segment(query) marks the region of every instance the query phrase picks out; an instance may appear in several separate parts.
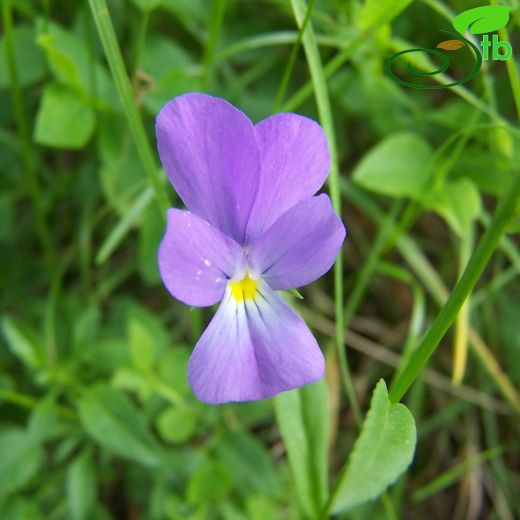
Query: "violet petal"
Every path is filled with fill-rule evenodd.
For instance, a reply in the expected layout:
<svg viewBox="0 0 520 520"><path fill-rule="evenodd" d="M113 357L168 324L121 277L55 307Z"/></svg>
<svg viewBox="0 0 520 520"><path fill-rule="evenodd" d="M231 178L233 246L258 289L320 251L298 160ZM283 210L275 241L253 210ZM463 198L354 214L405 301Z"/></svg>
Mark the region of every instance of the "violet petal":
<svg viewBox="0 0 520 520"><path fill-rule="evenodd" d="M344 240L346 232L343 224L334 211L328 196L323 194L298 203L281 216L262 236L252 243L248 258L248 262L254 272L262 276L274 290L283 290L304 286L318 278L331 268Z"/></svg>
<svg viewBox="0 0 520 520"><path fill-rule="evenodd" d="M167 229L159 247L158 260L161 277L168 291L176 298L189 305L196 306L210 306L222 300L229 277L240 276L244 270L244 255L242 249L238 244L192 212L175 209L169 209L167 215Z"/></svg>

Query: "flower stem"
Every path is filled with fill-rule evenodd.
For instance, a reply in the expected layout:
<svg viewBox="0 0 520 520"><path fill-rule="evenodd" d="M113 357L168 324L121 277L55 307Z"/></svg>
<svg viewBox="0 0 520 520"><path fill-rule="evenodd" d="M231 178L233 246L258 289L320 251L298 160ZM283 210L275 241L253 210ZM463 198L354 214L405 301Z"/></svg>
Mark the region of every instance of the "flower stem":
<svg viewBox="0 0 520 520"><path fill-rule="evenodd" d="M402 372L391 387L390 398L392 402L400 401L411 385L419 375L430 357L439 345L443 337L455 319L462 305L482 273L494 251L497 247L507 224L514 213L520 196L520 171L512 179L511 185L500 202L490 225L485 232L461 277L426 335Z"/></svg>
<svg viewBox="0 0 520 520"><path fill-rule="evenodd" d="M5 34L5 54L12 95L13 106L17 129L22 149L24 172L29 193L32 203L36 232L50 266L52 263L54 251L50 233L46 221L45 212L40 199L40 189L35 161L34 149L31 145L28 120L26 114L16 68L13 43L12 0L3 0L2 5L2 15Z"/></svg>
<svg viewBox="0 0 520 520"><path fill-rule="evenodd" d="M325 76L311 20L309 20L306 28L303 32L302 40L314 89L320 120L327 138L329 145L331 161L331 169L328 181L329 190L335 211L341 216L341 200L339 178L339 167L335 133L332 114ZM356 422L360 423L360 411L356 398L345 349L344 338L343 270L343 258L341 250L334 265L335 332L335 339L342 378L347 396L351 406ZM305 0L291 0L292 7L298 26L302 26L307 8Z"/></svg>
<svg viewBox="0 0 520 520"><path fill-rule="evenodd" d="M132 89L116 37L106 0L89 0L91 10L109 65L135 145L143 167L153 190L163 218L166 218L166 211L170 205L168 198L162 186L157 167L156 161L146 134L144 126L136 106Z"/></svg>

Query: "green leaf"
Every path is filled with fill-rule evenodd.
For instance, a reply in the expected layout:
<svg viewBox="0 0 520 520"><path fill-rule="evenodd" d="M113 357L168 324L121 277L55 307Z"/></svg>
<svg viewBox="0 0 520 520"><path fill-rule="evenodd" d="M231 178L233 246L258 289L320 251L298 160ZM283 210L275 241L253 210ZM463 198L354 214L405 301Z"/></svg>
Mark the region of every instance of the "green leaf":
<svg viewBox="0 0 520 520"><path fill-rule="evenodd" d="M412 0L366 0L357 17L358 25L361 30L364 30L373 27L383 27L388 21L392 20L409 5L414 1Z"/></svg>
<svg viewBox="0 0 520 520"><path fill-rule="evenodd" d="M466 10L456 16L453 22L453 26L459 33L464 34L468 29L471 34L481 34L496 31L506 26L509 20L511 7L494 5L492 6L482 6Z"/></svg>
<svg viewBox="0 0 520 520"><path fill-rule="evenodd" d="M66 485L70 516L71 520L82 520L92 518L91 513L95 503L97 493L96 472L92 456L91 450L85 450L77 457L67 469Z"/></svg>
<svg viewBox="0 0 520 520"><path fill-rule="evenodd" d="M220 463L208 459L196 472L190 480L187 491L187 498L190 503L194 505L198 505L206 503L213 503L222 500L227 494L231 488L231 479L228 473Z"/></svg>
<svg viewBox="0 0 520 520"><path fill-rule="evenodd" d="M79 412L81 421L87 433L100 445L113 453L148 466L159 466L161 462L161 448L151 433L144 417L128 398L122 393L104 384L99 384L88 389L84 392L79 404Z"/></svg>
<svg viewBox="0 0 520 520"><path fill-rule="evenodd" d="M95 125L95 114L92 108L86 105L78 95L71 90L58 84L49 84L45 88L39 109L36 117L35 134L36 143L53 147L77 149L83 147L88 141L93 133Z"/></svg>
<svg viewBox="0 0 520 520"><path fill-rule="evenodd" d="M125 390L137 394L140 400L143 402L149 399L153 393L153 389L147 377L141 372L129 367L121 367L114 373L111 379L111 385L119 390Z"/></svg>
<svg viewBox="0 0 520 520"><path fill-rule="evenodd" d="M424 193L420 201L428 208L432 209L446 219L451 228L459 235L466 233L470 223L476 219L480 213L481 209L481 201L479 192L474 183L466 178L462 178L456 180L444 182L442 186L437 187Z"/></svg>
<svg viewBox="0 0 520 520"><path fill-rule="evenodd" d="M345 511L379 496L407 469L413 458L416 442L416 432L415 423L412 415L405 405L400 403L392 404L389 399L385 382L381 379L376 386L372 398L370 408L347 464L338 481L331 505L333 514Z"/></svg>
<svg viewBox="0 0 520 520"><path fill-rule="evenodd" d="M419 197L424 189L430 176L430 164L432 157L432 150L428 143L418 135L407 132L402 132L386 138L369 151L356 167L353 173L353 177L358 184L369 190L386 195L396 197Z"/></svg>
<svg viewBox="0 0 520 520"><path fill-rule="evenodd" d="M10 493L17 491L25 486L40 469L43 461L43 453L41 448L26 431L13 427L0 430L0 498Z"/></svg>
<svg viewBox="0 0 520 520"><path fill-rule="evenodd" d="M5 316L2 320L2 332L6 340L8 346L12 353L29 368L37 368L43 366L43 346L36 333L25 324L18 319Z"/></svg>
<svg viewBox="0 0 520 520"><path fill-rule="evenodd" d="M126 123L122 118L111 115L104 115L99 118L98 131L96 135L97 150L102 162L102 166L99 171L100 180L105 195L109 203L124 219L136 204L136 200L144 201L143 189L146 185L144 172ZM139 213L145 208L140 205ZM135 225L135 217L130 224Z"/></svg>
<svg viewBox="0 0 520 520"><path fill-rule="evenodd" d="M63 435L66 431L64 422L59 416L55 398L51 395L39 401L33 410L30 417L28 427L29 432L33 439L38 442L42 442L57 438Z"/></svg>
<svg viewBox="0 0 520 520"><path fill-rule="evenodd" d="M327 388L325 383L322 379L320 382L295 390L279 394L274 400L276 417L287 452L290 467L293 475L300 504L304 513L308 517L316 517L327 498L327 445L329 422Z"/></svg>
<svg viewBox="0 0 520 520"><path fill-rule="evenodd" d="M95 101L98 108L112 112L121 112L121 106L113 83L110 78L105 67L95 60L84 41L71 32L53 22L41 25L37 43L45 52L50 68L58 82L68 87L83 98Z"/></svg>
<svg viewBox="0 0 520 520"><path fill-rule="evenodd" d="M139 247L138 252L139 270L145 281L149 284L157 284L160 280L157 259L157 252L159 244L164 233L164 221L155 205L147 208L143 214L142 222L139 228Z"/></svg>
<svg viewBox="0 0 520 520"><path fill-rule="evenodd" d="M14 60L18 84L23 87L30 85L43 79L46 73L46 67L42 52L35 43L35 33L34 28L26 25L17 25L13 31L13 44ZM0 38L0 87L5 88L10 85L9 75L6 60L5 41L5 37Z"/></svg>
<svg viewBox="0 0 520 520"><path fill-rule="evenodd" d="M235 483L235 488L245 495L256 493L263 496L276 495L280 488L280 482L273 464L272 458L264 445L255 437L245 432L239 431L227 431L219 440L216 451L219 461L227 468Z"/></svg>
<svg viewBox="0 0 520 520"><path fill-rule="evenodd" d="M145 324L135 316L130 316L129 318L127 327L130 346L131 359L134 366L139 369L145 371L149 370L155 362L156 350L155 344L153 336L149 331Z"/></svg>
<svg viewBox="0 0 520 520"><path fill-rule="evenodd" d="M170 407L163 411L159 416L157 420L157 428L160 434L165 440L175 444L181 444L187 441L192 437L196 430L197 424L196 417L193 409L188 407Z"/></svg>
<svg viewBox="0 0 520 520"><path fill-rule="evenodd" d="M151 11L155 9L159 6L160 6L162 0L132 0L133 3L142 11Z"/></svg>

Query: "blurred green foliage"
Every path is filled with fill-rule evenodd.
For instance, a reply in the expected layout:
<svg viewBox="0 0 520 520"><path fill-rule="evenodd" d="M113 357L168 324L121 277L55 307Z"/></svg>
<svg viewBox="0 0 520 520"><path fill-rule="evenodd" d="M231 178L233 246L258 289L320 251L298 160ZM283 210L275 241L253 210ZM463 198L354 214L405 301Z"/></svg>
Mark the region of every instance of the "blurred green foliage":
<svg viewBox="0 0 520 520"><path fill-rule="evenodd" d="M310 324L329 358L326 381L272 400L215 407L197 402L187 385L186 370L190 351L212 312L189 309L171 299L160 283L155 256L164 226L104 54L88 2L4 0L0 49L0 281L1 291L0 380L0 519L196 519L263 520L317 518L335 489L330 511L343 511L379 494L403 472L411 456L413 421L403 406L390 403L380 379L403 367L463 269L474 244L520 163L514 95L506 63L489 63L471 83L455 89L430 92L402 88L383 74L384 59L398 50L437 43L457 12L480 4L469 1L316 0L310 19L317 36L333 110L348 238L345 248L346 342L357 398L366 412L374 386L373 405L347 465L359 428L344 396L333 341L334 302L330 275L302 291L303 301L291 300ZM419 443L413 466L383 497L341 514L346 518L520 518L518 440L520 356L519 300L520 244L513 234L505 238L469 303L470 313L455 325L469 330L470 352L464 385L450 383L453 337L447 336L428 373L413 386L406 401L417 422ZM290 1L110 0L110 12L149 141L154 148L153 119L163 104L177 94L198 89L225 97L257 121L271 114L298 31ZM281 106L318 119L304 51L299 50ZM516 61L520 52L517 9L508 27ZM181 203L160 174L172 205ZM511 233L520 230L518 215L509 225ZM388 431L380 426L382 416L390 417ZM375 470L363 463L375 456ZM416 66L430 67L428 60L418 60Z"/></svg>

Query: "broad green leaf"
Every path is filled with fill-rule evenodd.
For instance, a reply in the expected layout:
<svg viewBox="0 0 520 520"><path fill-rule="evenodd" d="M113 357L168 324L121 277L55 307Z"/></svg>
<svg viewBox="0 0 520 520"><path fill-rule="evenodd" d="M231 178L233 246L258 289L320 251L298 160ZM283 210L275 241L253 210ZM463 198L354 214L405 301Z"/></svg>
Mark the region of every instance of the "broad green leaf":
<svg viewBox="0 0 520 520"><path fill-rule="evenodd" d="M327 498L327 442L329 426L327 387L323 379L317 383L295 390L279 394L274 401L277 422L287 451L289 463L296 486L299 501L306 517L316 517Z"/></svg>
<svg viewBox="0 0 520 520"><path fill-rule="evenodd" d="M153 389L149 381L143 373L135 369L127 367L121 367L115 371L111 379L111 383L113 387L119 390L125 390L136 394L142 402L147 400L153 395Z"/></svg>
<svg viewBox="0 0 520 520"><path fill-rule="evenodd" d="M231 479L226 469L218 462L212 460L208 460L200 466L190 480L187 491L187 498L190 503L196 505L207 503L213 503L222 500L227 494L231 488Z"/></svg>
<svg viewBox="0 0 520 520"><path fill-rule="evenodd" d="M432 150L428 143L418 135L407 132L403 132L389 136L378 144L367 153L356 167L353 173L353 177L358 184L371 191L395 197L417 197L421 195L429 178L431 170L429 165L432 158Z"/></svg>
<svg viewBox="0 0 520 520"><path fill-rule="evenodd" d="M132 363L138 369L146 371L150 369L155 362L156 350L154 339L145 324L134 316L130 316L128 322L127 329L130 347L130 352Z"/></svg>
<svg viewBox="0 0 520 520"><path fill-rule="evenodd" d="M357 16L358 25L361 30L365 30L372 27L383 27L397 16L402 11L411 4L414 0L365 0L362 8Z"/></svg>
<svg viewBox="0 0 520 520"><path fill-rule="evenodd" d="M128 343L125 338L116 336L101 339L92 344L87 348L81 349L80 354L82 359L88 366L94 368L99 373L108 377L119 368L129 363Z"/></svg>
<svg viewBox="0 0 520 520"><path fill-rule="evenodd" d="M236 489L245 496L254 493L264 496L276 495L279 490L280 482L273 464L272 458L264 445L255 437L245 432L239 431L227 431L219 440L216 451L219 460L229 471L235 483Z"/></svg>
<svg viewBox="0 0 520 520"><path fill-rule="evenodd" d="M159 375L164 382L182 395L186 396L193 395L187 381L187 370L190 352L186 347L177 347L167 351L162 357L158 367Z"/></svg>
<svg viewBox="0 0 520 520"><path fill-rule="evenodd" d="M1 329L9 348L14 355L28 367L34 369L42 366L43 362L43 347L42 343L34 331L18 319L5 316L2 320L2 324Z"/></svg>
<svg viewBox="0 0 520 520"><path fill-rule="evenodd" d="M63 435L67 430L63 420L59 416L54 396L48 396L37 403L30 416L28 430L33 439L38 442L42 442L57 438Z"/></svg>
<svg viewBox="0 0 520 520"><path fill-rule="evenodd" d="M370 408L363 424L362 429L347 463L346 470L341 473L331 505L333 514L345 511L379 496L407 469L413 458L416 442L416 432L415 423L412 415L405 405L400 403L392 404L389 399L385 382L381 379L376 386L372 398Z"/></svg>
<svg viewBox="0 0 520 520"><path fill-rule="evenodd" d="M274 501L270 501L267 497L260 495L249 496L246 502L247 520L263 520L267 519L272 520L280 520L285 517L281 515L280 511L277 510L277 505Z"/></svg>
<svg viewBox="0 0 520 520"><path fill-rule="evenodd" d="M34 28L26 25L18 25L13 30L13 52L18 84L22 86L30 85L44 78L46 71L45 61L42 53L35 42L35 33ZM0 38L0 87L5 88L10 85L10 79L6 60L5 37Z"/></svg>
<svg viewBox="0 0 520 520"><path fill-rule="evenodd" d="M72 463L67 469L66 482L66 486L70 517L73 520L83 520L92 518L91 514L95 503L97 494L96 471L91 451L85 449Z"/></svg>
<svg viewBox="0 0 520 520"><path fill-rule="evenodd" d="M159 80L153 83L149 90L143 93L143 104L149 113L154 115L158 113L164 104L169 101L172 97L191 91L197 90L200 85L200 77L192 71L189 71L182 67L174 66L169 69L166 73L161 76Z"/></svg>
<svg viewBox="0 0 520 520"><path fill-rule="evenodd" d="M87 143L93 133L95 125L95 112L88 106L72 90L57 84L50 84L46 86L36 118L35 137L36 142L40 144L53 147L74 149L81 148Z"/></svg>
<svg viewBox="0 0 520 520"><path fill-rule="evenodd" d="M84 392L79 403L79 412L81 421L87 433L101 446L117 455L121 456L148 466L161 466L161 448L151 433L143 415L124 394L107 385L99 384L88 389Z"/></svg>
<svg viewBox="0 0 520 520"><path fill-rule="evenodd" d="M181 444L188 441L194 434L196 430L197 423L194 409L189 407L171 407L164 410L159 416L157 420L157 428L162 438L169 442L176 444Z"/></svg>
<svg viewBox="0 0 520 520"><path fill-rule="evenodd" d="M95 101L95 107L112 112L121 111L121 106L112 81L105 67L98 62L90 53L86 42L79 38L73 33L54 23L41 24L37 43L45 52L49 65L56 79L59 83L67 86L79 96Z"/></svg>
<svg viewBox="0 0 520 520"><path fill-rule="evenodd" d="M428 208L432 209L446 219L451 228L459 235L466 234L469 224L478 217L481 209L480 193L473 182L466 178L462 178L456 180L443 182L443 185L425 192L420 201Z"/></svg>
<svg viewBox="0 0 520 520"><path fill-rule="evenodd" d="M184 68L195 65L195 61L186 50L182 47L173 39L168 38L155 34L150 34L143 50L141 64L141 68L156 81L160 80L171 68Z"/></svg>
<svg viewBox="0 0 520 520"><path fill-rule="evenodd" d="M75 348L79 350L85 348L89 348L90 345L95 342L97 336L99 331L101 319L101 313L98 306L93 305L85 307L74 321L73 336L73 343Z"/></svg>
<svg viewBox="0 0 520 520"><path fill-rule="evenodd" d="M34 440L30 434L23 430L13 427L8 428L4 428L0 430L0 498L6 495L17 491L25 486L37 473L40 469L43 462L43 453L41 448Z"/></svg>
<svg viewBox="0 0 520 520"><path fill-rule="evenodd" d="M0 517L3 520L47 520L48 517L45 517L40 511L36 502L36 497L32 497L32 500L24 498L20 496L15 496L4 504L0 503Z"/></svg>
<svg viewBox="0 0 520 520"><path fill-rule="evenodd" d="M96 136L96 142L98 153L102 162L99 174L104 193L110 205L124 218L137 200L142 198L141 194L145 185L145 175L126 123L123 119L112 115L105 114L99 118Z"/></svg>
<svg viewBox="0 0 520 520"><path fill-rule="evenodd" d="M137 7L142 11L151 11L155 9L159 6L160 6L162 0L132 0L132 1L136 7Z"/></svg>

